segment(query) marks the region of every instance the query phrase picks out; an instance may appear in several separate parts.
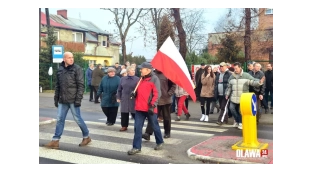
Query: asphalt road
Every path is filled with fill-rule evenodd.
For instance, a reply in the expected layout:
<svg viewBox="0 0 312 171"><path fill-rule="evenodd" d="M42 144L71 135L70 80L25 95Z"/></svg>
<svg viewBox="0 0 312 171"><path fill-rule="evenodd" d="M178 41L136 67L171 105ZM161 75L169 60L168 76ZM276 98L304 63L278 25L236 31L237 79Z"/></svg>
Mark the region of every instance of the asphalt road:
<svg viewBox="0 0 312 171"><path fill-rule="evenodd" d="M203 162L188 158L186 151L193 146L202 142L213 136L221 135L228 136L242 136L242 131L228 125L221 127L215 124L216 120L212 119L208 123L200 122L198 117L191 117L189 121L172 122L171 138L164 139L165 143L164 149L160 151L153 150L155 143L155 138L151 135L151 141L147 141L143 140L142 145L142 153L130 156L125 153L132 148L133 132L133 120L131 120L127 132L119 132L120 127L120 120L118 117L115 126L105 126L105 115L100 112L96 112L82 111L81 113L89 129L92 143L86 147L79 147L78 145L82 139L81 131L74 121L70 111L67 116L64 132L60 142L60 150L47 150L39 147L39 164L55 164L92 162L97 163L121 163L128 162L144 164L166 164L170 163L177 164L198 164ZM55 123L44 125L39 126L39 146L49 142L53 135L55 128ZM273 140L273 125L258 125L258 138ZM46 117L56 118L57 108L39 108L39 116ZM172 114L172 119L175 119L175 114ZM163 128L162 123L159 125Z"/></svg>

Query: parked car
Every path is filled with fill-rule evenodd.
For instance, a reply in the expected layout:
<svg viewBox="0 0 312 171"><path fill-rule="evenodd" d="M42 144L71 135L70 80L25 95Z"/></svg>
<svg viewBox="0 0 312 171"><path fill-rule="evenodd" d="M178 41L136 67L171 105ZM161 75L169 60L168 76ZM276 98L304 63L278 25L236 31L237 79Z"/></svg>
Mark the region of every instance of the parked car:
<svg viewBox="0 0 312 171"><path fill-rule="evenodd" d="M107 73L107 69L110 67L116 67L114 66L104 66L103 68L102 66L102 70L106 75Z"/></svg>

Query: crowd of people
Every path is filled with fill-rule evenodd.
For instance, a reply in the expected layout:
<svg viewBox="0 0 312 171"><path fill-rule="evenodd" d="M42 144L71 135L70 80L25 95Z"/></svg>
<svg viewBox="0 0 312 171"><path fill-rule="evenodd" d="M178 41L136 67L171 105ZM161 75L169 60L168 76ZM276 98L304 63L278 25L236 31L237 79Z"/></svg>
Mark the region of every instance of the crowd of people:
<svg viewBox="0 0 312 171"><path fill-rule="evenodd" d="M149 63L145 62L137 66L134 62L131 66L129 62L121 66L116 62L115 67L109 67L106 74L102 71L102 64L98 64L95 69L91 63L85 74L90 91L89 102L100 103L103 113L107 116L106 125L110 126L115 124L119 107L121 114L121 127L119 131L127 131L129 124L129 119L134 119L134 131L133 148L127 152L131 155L141 152L142 138L150 141L150 136L154 133L156 141L155 150L161 150L164 142L163 138L170 138L171 134L171 113L176 112L176 121L180 121L183 113L187 121L191 116L188 107L188 102L189 94L181 87L177 85L169 79L160 71L156 69ZM218 68L213 68L209 65L201 64L201 68L196 72L194 80L196 87L194 90L200 102L201 114L200 121L209 122L209 116L216 106L219 113L217 124L221 125L228 122L228 118L233 115L235 121L233 126L243 130L241 115L239 110L240 94L247 92L254 92L259 100L258 107L264 106L266 114L268 111L268 93L273 98L273 72L271 63L267 65L267 70L264 74L259 63L252 64L253 67L249 66L250 71L248 73L244 72L240 63L234 63L233 67L222 61ZM81 101L84 91L84 79L81 67L75 64L74 65L73 54L67 51L64 55L63 61L57 73L57 80L54 99L55 105L58 109L56 129L52 141L44 146L48 148L58 148L60 138L63 132L66 116L69 109L71 110L74 118L82 131L83 139L79 146L84 146L91 142L87 126L81 117L80 112ZM159 121L163 121L164 129L164 135L163 137L159 125ZM146 119L148 123L144 134L141 132ZM257 122L259 122L261 114L257 113ZM271 110L273 107L273 99L271 101Z"/></svg>

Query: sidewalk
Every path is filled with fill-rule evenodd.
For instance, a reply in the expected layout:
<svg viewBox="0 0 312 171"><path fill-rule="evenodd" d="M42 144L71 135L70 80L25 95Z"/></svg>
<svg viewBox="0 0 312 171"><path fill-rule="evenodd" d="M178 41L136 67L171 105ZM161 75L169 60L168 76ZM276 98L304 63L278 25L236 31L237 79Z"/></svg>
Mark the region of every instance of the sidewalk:
<svg viewBox="0 0 312 171"><path fill-rule="evenodd" d="M262 139L258 139L259 144L261 142L270 144L269 145L268 150L268 156L266 157L236 157L236 151L231 149L232 145L233 145L239 141L242 140L242 137L234 136L214 136L209 139L205 141L190 148L187 152L188 156L193 159L218 164L273 164L273 140Z"/></svg>
<svg viewBox="0 0 312 171"><path fill-rule="evenodd" d="M81 106L81 111L92 112L103 114L100 104L94 104L94 102L89 102L89 93L85 93L87 94L84 94ZM39 93L39 108L55 108L54 103L54 93ZM201 111L199 102L195 103L194 102L190 100L189 103L189 111L191 115L191 119L195 119L195 118L199 120L201 117ZM273 125L273 113L272 115L270 110L268 114L262 114L259 125ZM209 122L214 123L216 122L219 114L217 114L217 110L215 108L214 113L215 114L210 114L209 117ZM233 118L230 118L228 124L233 124Z"/></svg>

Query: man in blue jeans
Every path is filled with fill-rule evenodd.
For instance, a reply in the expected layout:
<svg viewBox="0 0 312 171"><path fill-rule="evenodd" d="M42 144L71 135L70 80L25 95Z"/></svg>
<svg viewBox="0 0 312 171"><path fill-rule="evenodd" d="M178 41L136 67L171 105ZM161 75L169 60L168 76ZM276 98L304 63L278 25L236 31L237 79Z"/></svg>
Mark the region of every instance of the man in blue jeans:
<svg viewBox="0 0 312 171"><path fill-rule="evenodd" d="M249 86L251 86L258 87L262 85L265 80L265 77L262 77L260 81L259 79L253 77L249 74L243 71L240 63L236 62L235 64L234 62L234 73L229 77L228 82L228 86L225 93L225 98L226 100L230 99L230 110L234 117L235 121L233 125L233 127L235 127L239 129L243 129L241 113L240 112L240 98L242 93L249 93Z"/></svg>
<svg viewBox="0 0 312 171"><path fill-rule="evenodd" d="M153 129L156 141L156 145L154 150L161 150L164 142L162 136L159 124L157 118L157 107L158 101L161 96L160 83L159 78L152 71L153 69L151 63L143 62L139 67L141 70L141 74L142 80L137 84L139 84L136 92L131 93L131 97L135 97L135 108L136 112L135 116L134 131L133 148L128 151L128 155L133 155L137 153L141 152L142 136L142 130L144 122L147 117L149 123Z"/></svg>
<svg viewBox="0 0 312 171"><path fill-rule="evenodd" d="M273 114L273 71L272 64L268 63L270 64L267 64L267 71L265 71L266 82L265 97L264 95L266 103L270 102L269 101L269 93L271 97L271 102L270 106L272 111L271 114Z"/></svg>
<svg viewBox="0 0 312 171"><path fill-rule="evenodd" d="M58 149L59 147L59 141L63 132L66 118L69 109L70 109L74 119L82 131L83 139L79 146L85 146L92 141L89 135L89 131L84 121L81 117L80 112L81 101L83 97L84 89L84 77L83 72L80 66L74 64L74 60L72 52L65 52L63 57L63 61L60 66L56 74L57 78L55 90L54 103L58 110L56 127L54 137L53 135L52 141L43 146L47 148Z"/></svg>

